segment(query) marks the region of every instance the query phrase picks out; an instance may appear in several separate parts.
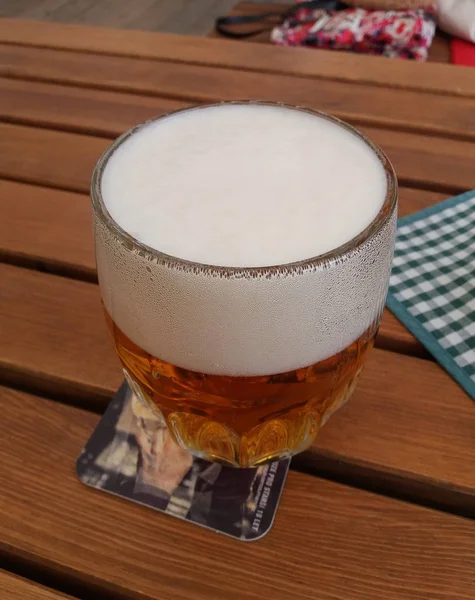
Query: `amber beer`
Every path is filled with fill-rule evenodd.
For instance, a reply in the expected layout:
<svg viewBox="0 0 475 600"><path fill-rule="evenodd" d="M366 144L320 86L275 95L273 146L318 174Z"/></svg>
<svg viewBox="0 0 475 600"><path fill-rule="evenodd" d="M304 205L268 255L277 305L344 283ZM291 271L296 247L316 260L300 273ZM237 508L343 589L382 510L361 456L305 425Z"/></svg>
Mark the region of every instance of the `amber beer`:
<svg viewBox="0 0 475 600"><path fill-rule="evenodd" d="M346 349L314 365L279 374L256 377L234 377L205 374L177 367L152 356L140 348L120 330L106 312L106 319L113 336L119 357L136 394L155 409L165 420L175 440L195 454L233 466L257 466L278 457L290 456L303 450L313 441L320 427L332 413L346 401L352 392L359 376L367 353L373 344L376 327L372 327Z"/></svg>
<svg viewBox="0 0 475 600"><path fill-rule="evenodd" d="M383 154L353 129L320 113L265 103L226 103L174 113L134 129L118 140L99 161L92 182L98 272L106 319L127 379L138 397L163 419L177 443L198 456L233 466L252 467L300 452L313 441L324 421L350 397L375 336L385 301L393 248L397 197L394 173Z"/></svg>

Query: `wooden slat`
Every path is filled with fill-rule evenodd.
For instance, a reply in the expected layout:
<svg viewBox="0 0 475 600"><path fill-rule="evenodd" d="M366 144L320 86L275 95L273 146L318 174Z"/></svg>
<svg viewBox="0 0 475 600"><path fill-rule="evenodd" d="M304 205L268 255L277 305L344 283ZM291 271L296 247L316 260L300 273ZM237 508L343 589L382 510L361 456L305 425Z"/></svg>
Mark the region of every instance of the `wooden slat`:
<svg viewBox="0 0 475 600"><path fill-rule="evenodd" d="M140 59L4 45L0 47L0 75L9 77L123 91L176 98L199 102L219 99L254 98L318 107L322 110L333 113L344 119L372 125L387 126L475 140L475 118L472 99L452 96L422 94L414 91L383 88L378 89L377 100L374 87L357 83L350 86L344 82L268 74L264 77L258 72Z"/></svg>
<svg viewBox="0 0 475 600"><path fill-rule="evenodd" d="M132 126L155 116L184 107L190 103L158 97L150 97L59 85L55 85L11 79L0 78L0 118L6 121L106 137L115 137Z"/></svg>
<svg viewBox="0 0 475 600"><path fill-rule="evenodd" d="M0 115L6 120L82 133L115 137L132 126L167 111L185 106L184 102L144 97L138 95L115 93L39 83L0 79ZM428 138L424 136L362 126L362 130L372 139L383 147L393 161L401 181L411 184L440 187L451 192L463 191L470 187L475 187L475 177L473 167L473 156L475 145L466 142ZM82 138L75 142L65 136L52 134L47 136L41 132L7 128L3 137L5 146L5 164L0 164L4 177L9 170L19 178L26 177L26 181L38 181L47 185L59 185L43 178L52 167L44 165L39 168L40 180L36 179L28 169L29 161L25 163L16 156L12 156L9 147L14 143L22 148L22 154L30 153L34 154L33 162L37 160L38 151L37 144L43 146L44 161L49 161L48 145L53 144L53 152L59 148L64 160L76 161L75 148L98 143ZM87 191L92 162L88 162L83 183L73 183L79 191Z"/></svg>
<svg viewBox="0 0 475 600"><path fill-rule="evenodd" d="M420 211L444 200L447 199L447 195L435 192L431 192L422 190L399 187L399 205L398 216L403 217L416 212Z"/></svg>
<svg viewBox="0 0 475 600"><path fill-rule="evenodd" d="M475 428L475 415L472 402L455 382L435 363L380 350L374 350L353 399L328 422L313 449L305 455L307 463L321 468L342 469L350 475L355 467L362 472L362 478L393 482L404 475L409 493L441 503L475 513L475 470L466 467L475 460L475 447L473 435ZM0 349L0 372L6 380L18 384L26 382L32 387L63 398L72 397L94 403L99 410L121 383L121 371L105 326L98 289L95 285L0 264L1 294L0 329L3 333ZM403 493L403 489L391 489Z"/></svg>
<svg viewBox="0 0 475 600"><path fill-rule="evenodd" d="M72 600L71 596L67 596L59 592L47 588L43 586L7 572L0 569L0 597L4 600L65 600L69 599Z"/></svg>
<svg viewBox="0 0 475 600"><path fill-rule="evenodd" d="M0 264L1 296L0 330L3 340L0 351L0 372L16 383L23 381L48 392L58 394L62 393L92 399L101 409L122 380L121 370L112 350L111 341L107 333L97 285L62 278ZM15 300L26 292L30 296L20 305L15 306ZM56 306L64 307L61 312L56 314ZM28 362L23 363L23 357L29 356ZM14 341L10 348L7 339ZM53 297L51 293L60 295Z"/></svg>
<svg viewBox="0 0 475 600"><path fill-rule="evenodd" d="M431 47L429 48L428 59L429 62L444 63L448 65L453 66L451 62L451 42L452 38L450 35L446 34L437 28Z"/></svg>
<svg viewBox="0 0 475 600"><path fill-rule="evenodd" d="M0 116L8 120L72 131L115 137L130 127L166 111L182 107L186 103L159 98L154 99L137 95L106 92L39 83L0 79ZM436 187L452 192L462 191L475 186L473 163L475 155L475 144L464 141L441 139L365 126L359 127L386 151L395 165L400 180L410 185ZM48 144L53 144L53 150L63 146L69 149L66 154L61 150L64 160L75 160L74 154L75 148L94 143L85 139L72 144L72 139L60 134L56 140L54 132L45 140L41 139L45 134L38 132L27 133L24 129L15 130L7 128L3 137L5 148L5 159L10 162L0 166L4 177L9 169L21 179L22 175L16 166L15 158L25 172L28 166L9 152L10 143L20 144L23 154L30 151L36 155L38 151L34 139L45 148L45 158ZM88 181L79 187L71 188L86 191L89 185ZM89 162L85 178L89 177L91 166ZM30 150L25 138L28 134L28 143L34 144ZM30 173L26 172L27 181L32 181ZM45 176L45 168L40 168L40 173ZM40 183L49 184L44 180L40 179Z"/></svg>
<svg viewBox="0 0 475 600"><path fill-rule="evenodd" d="M108 92L32 82L0 79L0 118L15 122L114 138L134 125L167 111L183 107L186 103L174 100ZM406 174L417 178L414 166L420 167L428 179L436 163L427 142L427 138L382 131L374 128L365 128L366 133L392 153L391 158L396 159L400 177ZM443 157L446 183L453 167L452 162L460 163L460 157L474 148L470 145L457 143L453 148L456 156L455 161L449 162ZM468 173L472 165L472 161L468 153L464 162L464 173ZM415 190L411 195L416 206L420 192ZM434 193L434 203L444 197ZM445 145L437 141L437 152ZM14 133L9 135L11 139L16 138ZM426 149L430 153L428 158L425 153ZM426 165L421 168L421 160ZM441 171L439 163L436 171ZM471 178L467 183L475 183ZM417 148L415 154L411 148ZM401 211L407 210L401 205ZM424 200L421 209L426 205ZM412 212L420 209L415 207Z"/></svg>
<svg viewBox="0 0 475 600"><path fill-rule="evenodd" d="M475 171L473 167L475 156L475 144L466 142L427 136L411 134L399 131L389 131L364 126L360 128L373 141L382 147L394 165L400 184L450 193L462 192L475 187ZM470 172L470 163L472 167Z"/></svg>
<svg viewBox="0 0 475 600"><path fill-rule="evenodd" d="M0 123L0 177L85 193L89 191L90 176L97 159L110 144L108 139L65 132ZM450 194L462 192L475 187L475 171L473 167L475 144L463 141L438 138L429 138L419 135L367 127L362 127L363 132L384 149L394 165L401 185L423 188ZM118 118L120 106L114 119Z"/></svg>
<svg viewBox="0 0 475 600"><path fill-rule="evenodd" d="M0 510L10 518L0 520L0 546L37 564L52 568L73 580L85 581L108 592L141 599L210 600L272 598L279 600L381 600L419 600L426 598L441 600L471 600L475 592L475 522L447 515L294 472L289 475L273 529L266 537L252 544L242 543L88 488L76 480L73 463L99 417L89 413L3 388L0 392L2 418L0 422L0 459L6 478L0 489Z"/></svg>
<svg viewBox="0 0 475 600"><path fill-rule="evenodd" d="M29 182L47 186L88 193L91 175L95 164L100 156L110 144L110 140L102 138L60 132L52 130L23 127L0 123L0 177Z"/></svg>
<svg viewBox="0 0 475 600"><path fill-rule="evenodd" d="M37 268L90 281L96 281L95 263L91 225L92 217L89 198L83 195L8 181L0 180L0 211L5 217L0 220L0 259L8 262ZM423 347L405 327L386 309L377 340L377 346L412 355L427 357L427 353ZM401 188L400 193L400 215L408 214L424 208L444 199L443 195L437 193Z"/></svg>
<svg viewBox="0 0 475 600"><path fill-rule="evenodd" d="M91 281L97 281L92 230L92 213L89 196L80 194L0 180L0 212L3 216L0 220L0 259L15 264L20 264Z"/></svg>
<svg viewBox="0 0 475 600"><path fill-rule="evenodd" d="M105 137L115 137L134 125L160 114L186 106L187 102L182 101L74 87L0 78L0 118L6 121ZM456 141L430 139L429 145L425 136L383 130L354 123L385 149L395 162L400 177L420 183L425 181L432 186L432 180L446 188L448 186L458 189L460 179L474 185L474 180L466 175L472 171L472 155L475 151L475 145ZM451 152L455 157L450 159Z"/></svg>
<svg viewBox="0 0 475 600"><path fill-rule="evenodd" d="M131 31L123 31L94 27L0 19L0 42L11 44L99 53L122 56L211 65L236 69L249 69L269 73L280 73L353 82L366 82L376 86L388 86L393 88L412 89L461 96L475 96L475 82L470 69L451 65L429 64L422 65L407 61L392 61L389 69L387 59L321 50L317 53L313 50L301 48L278 48L262 45L258 52L253 42L209 39L198 37Z"/></svg>
<svg viewBox="0 0 475 600"><path fill-rule="evenodd" d="M392 314L388 308L385 308L379 331L375 341L375 347L411 356L422 358L429 360L434 360L431 354L425 348L419 340L413 336L405 326Z"/></svg>
<svg viewBox="0 0 475 600"><path fill-rule="evenodd" d="M4 151L0 156L0 171L4 176L47 185L83 191L88 191L90 174L97 159L109 142L84 136L71 136L67 134L12 126L4 126ZM34 89L30 94L22 94L24 88L17 89L15 96L6 101L13 111L19 106L29 115L43 111L41 123L55 121L63 127L73 127L80 121L84 127L93 130L98 127L112 135L117 135L140 120L144 120L159 112L162 107L138 104L131 106L127 101L135 102L135 96L113 94L88 90L92 96L89 103L84 103L83 90L77 90L79 97L71 93L75 89L64 87L18 82L22 85L41 87L39 91ZM384 347L422 356L426 355L420 344L391 315L386 315L381 332L380 342ZM442 197L438 194L416 191L402 190L402 212L412 212ZM394 157L400 156L400 162L414 170L414 163L408 157L406 136L392 132L384 132L387 141L396 139ZM32 224L33 211L30 206L22 213L23 204L18 203L8 211L19 209L21 218ZM457 168L464 168L462 162L445 160L442 168L453 175ZM71 261L57 260L50 251L51 266L57 267L61 264L76 274ZM379 130L366 131L380 142L378 138L384 133ZM418 145L424 158L426 141L422 138ZM8 226L4 239L14 236L15 231ZM63 257L59 243L54 245L55 255ZM53 228L50 239L63 242L61 235L56 236ZM426 160L427 172L433 170L432 162ZM56 213L50 206L46 211L49 217ZM57 216L68 218L62 207ZM44 94L43 102L38 102L38 94ZM45 221L44 217L37 223L40 227ZM24 253L17 246L18 257ZM114 101L116 96L121 96L115 106ZM60 230L67 236L67 227ZM410 202L405 202L406 193L410 198ZM79 274L85 265L79 264ZM467 164L471 172L471 160ZM11 252L11 248L5 248L5 252ZM175 107L166 105L165 110ZM5 193L5 201L10 197ZM48 219L48 227L52 224ZM14 237L18 242L22 239Z"/></svg>
<svg viewBox="0 0 475 600"><path fill-rule="evenodd" d="M95 278L95 262L91 226L92 216L89 197L82 194L47 188L12 181L0 180L0 213L4 216L0 221L0 256L24 256L32 260L38 260L45 267L53 271L61 267L66 274L72 271L82 273L88 279ZM400 187L399 215L404 216L426 208L447 198L443 194Z"/></svg>

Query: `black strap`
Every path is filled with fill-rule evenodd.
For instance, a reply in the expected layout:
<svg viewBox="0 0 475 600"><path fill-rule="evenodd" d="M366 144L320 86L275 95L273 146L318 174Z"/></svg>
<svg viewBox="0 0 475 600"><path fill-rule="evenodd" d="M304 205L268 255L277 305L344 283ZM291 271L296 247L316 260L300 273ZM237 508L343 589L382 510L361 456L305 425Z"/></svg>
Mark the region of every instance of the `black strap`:
<svg viewBox="0 0 475 600"><path fill-rule="evenodd" d="M336 11L345 9L348 6L337 0L309 0L295 5L286 11L282 12L270 12L257 15L226 16L218 18L215 23L215 30L222 35L230 38L241 39L253 36L263 32L268 31L274 27L295 16L296 12L301 9L324 10L334 10ZM245 32L228 29L231 27L250 24L254 23L266 23L265 27Z"/></svg>

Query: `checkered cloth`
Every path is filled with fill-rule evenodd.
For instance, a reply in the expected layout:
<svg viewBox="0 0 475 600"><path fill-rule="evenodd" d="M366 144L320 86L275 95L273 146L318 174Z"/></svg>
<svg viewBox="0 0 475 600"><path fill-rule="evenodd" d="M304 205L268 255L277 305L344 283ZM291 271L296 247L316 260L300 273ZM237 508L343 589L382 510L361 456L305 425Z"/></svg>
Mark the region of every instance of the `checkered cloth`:
<svg viewBox="0 0 475 600"><path fill-rule="evenodd" d="M399 220L394 259L387 304L389 308L423 344L468 393L475 400L475 189Z"/></svg>

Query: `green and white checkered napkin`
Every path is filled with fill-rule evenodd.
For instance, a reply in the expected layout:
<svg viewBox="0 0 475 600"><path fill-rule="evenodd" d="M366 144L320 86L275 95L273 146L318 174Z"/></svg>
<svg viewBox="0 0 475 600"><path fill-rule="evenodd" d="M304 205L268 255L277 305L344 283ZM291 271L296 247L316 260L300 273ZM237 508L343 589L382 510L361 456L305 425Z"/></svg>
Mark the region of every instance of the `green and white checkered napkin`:
<svg viewBox="0 0 475 600"><path fill-rule="evenodd" d="M470 395L475 400L475 189L438 204L415 214L399 219L394 258L387 303L388 307L421 342Z"/></svg>

